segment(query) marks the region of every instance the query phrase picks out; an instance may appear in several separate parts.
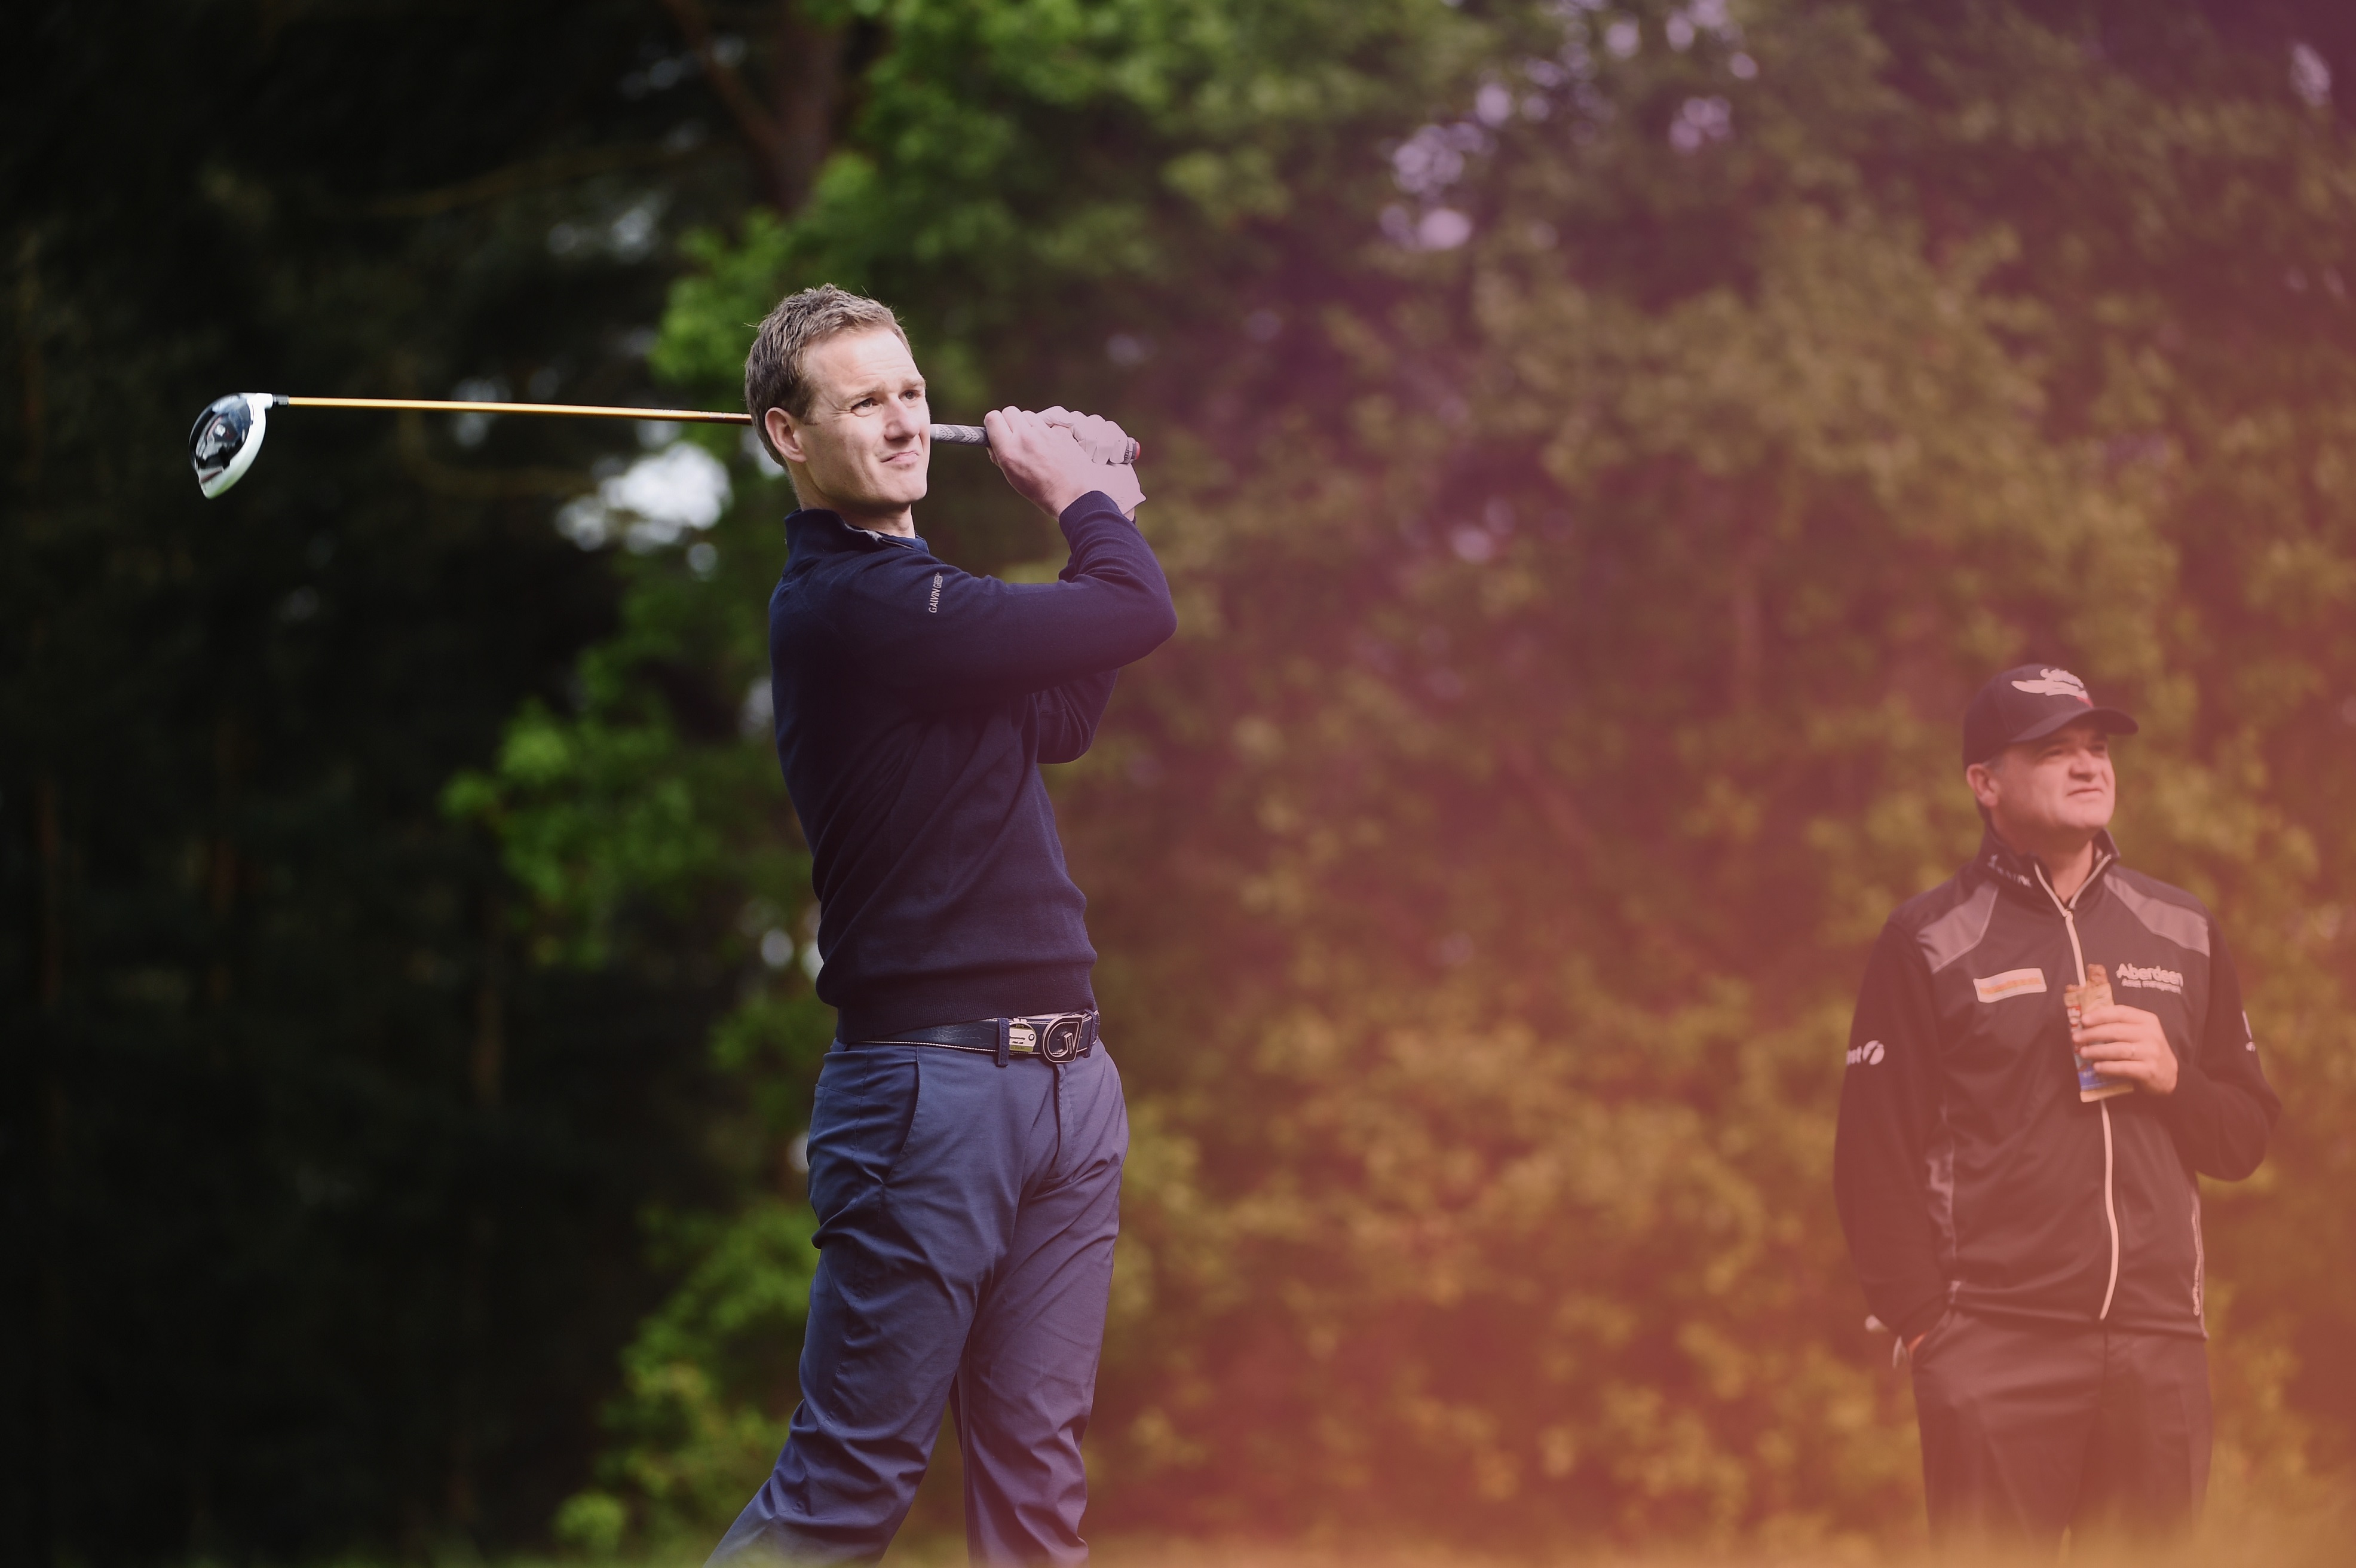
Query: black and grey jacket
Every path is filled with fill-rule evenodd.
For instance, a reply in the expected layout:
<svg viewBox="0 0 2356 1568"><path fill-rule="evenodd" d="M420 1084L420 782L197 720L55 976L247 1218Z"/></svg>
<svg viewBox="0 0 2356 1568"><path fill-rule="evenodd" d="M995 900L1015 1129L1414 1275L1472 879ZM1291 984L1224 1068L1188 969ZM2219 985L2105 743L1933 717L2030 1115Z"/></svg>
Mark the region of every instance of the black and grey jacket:
<svg viewBox="0 0 2356 1568"><path fill-rule="evenodd" d="M2195 1173L2238 1181L2259 1165L2281 1104L2265 1079L2222 930L2196 897L2121 866L2108 834L2097 841L2095 872L2067 904L2053 895L2041 865L1990 836L1956 877L1901 906L1886 925L1869 962L1850 1036L1836 1146L1835 1184L1841 1219L1870 1310L1905 1338L1929 1330L1951 1306L2020 1322L2204 1336L2201 1213ZM2108 968L2115 1004L2157 1014L2180 1064L2177 1089L2165 1098L2143 1091L2090 1103L2080 1101L2062 993L2091 961Z"/></svg>

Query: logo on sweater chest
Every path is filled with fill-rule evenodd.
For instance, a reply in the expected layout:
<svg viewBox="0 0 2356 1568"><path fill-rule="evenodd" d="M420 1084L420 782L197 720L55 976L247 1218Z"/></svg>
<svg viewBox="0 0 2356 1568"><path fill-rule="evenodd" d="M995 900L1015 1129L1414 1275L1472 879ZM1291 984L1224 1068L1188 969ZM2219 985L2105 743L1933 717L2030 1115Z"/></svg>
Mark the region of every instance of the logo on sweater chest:
<svg viewBox="0 0 2356 1568"><path fill-rule="evenodd" d="M940 604L944 575L937 572L932 578L927 609L929 614L937 614Z"/></svg>
<svg viewBox="0 0 2356 1568"><path fill-rule="evenodd" d="M2176 995L2182 994L2184 977L2180 972L2161 968L2124 963L2115 966L2113 972L2115 980L2121 987L2155 990Z"/></svg>
<svg viewBox="0 0 2356 1568"><path fill-rule="evenodd" d="M1976 978L1974 983L1978 1001L1985 1004L1997 1002L2019 995L2043 993L2049 989L2041 969L2024 967L1984 978Z"/></svg>

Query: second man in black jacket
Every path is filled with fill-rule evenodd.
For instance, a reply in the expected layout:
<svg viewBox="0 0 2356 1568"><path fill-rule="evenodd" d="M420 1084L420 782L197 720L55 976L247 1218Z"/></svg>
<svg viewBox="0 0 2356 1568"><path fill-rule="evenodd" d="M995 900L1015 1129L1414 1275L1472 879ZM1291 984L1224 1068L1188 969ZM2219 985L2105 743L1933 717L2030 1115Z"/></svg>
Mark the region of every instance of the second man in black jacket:
<svg viewBox="0 0 2356 1568"><path fill-rule="evenodd" d="M2136 728L2126 714L2098 706L2067 670L2025 665L1988 681L1965 715L1964 762L1987 828L1979 854L1953 879L1901 906L1887 925L1871 958L1849 1039L1836 1151L1837 1205L1867 1301L1912 1360L1933 1532L2058 1541L2064 1529L2106 1520L2147 1530L2189 1519L2205 1490L2211 1440L2200 1176L2238 1181L2259 1166L2280 1104L2264 1077L2223 931L2197 897L2123 865L2107 829L2115 798L2108 736Z"/></svg>

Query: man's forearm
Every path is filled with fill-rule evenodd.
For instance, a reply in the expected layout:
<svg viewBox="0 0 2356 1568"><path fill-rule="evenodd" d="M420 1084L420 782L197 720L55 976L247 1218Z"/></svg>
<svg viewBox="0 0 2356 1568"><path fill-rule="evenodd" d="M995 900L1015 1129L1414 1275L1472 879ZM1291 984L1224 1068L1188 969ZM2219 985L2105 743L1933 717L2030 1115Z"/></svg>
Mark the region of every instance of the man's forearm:
<svg viewBox="0 0 2356 1568"><path fill-rule="evenodd" d="M1093 491L1077 499L1061 519L1073 557L1060 581L1051 584L1012 584L964 573L916 551L873 556L823 612L830 645L841 656L873 671L878 680L914 694L1016 696L1120 668L1150 653L1175 630L1175 616L1168 585L1148 544L1108 499Z"/></svg>

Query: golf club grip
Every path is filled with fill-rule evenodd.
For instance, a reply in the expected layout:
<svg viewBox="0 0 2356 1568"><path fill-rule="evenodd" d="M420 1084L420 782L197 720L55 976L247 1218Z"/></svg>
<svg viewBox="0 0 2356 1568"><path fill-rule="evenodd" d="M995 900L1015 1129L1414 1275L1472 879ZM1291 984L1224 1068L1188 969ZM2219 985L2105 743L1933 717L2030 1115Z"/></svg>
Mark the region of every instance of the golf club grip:
<svg viewBox="0 0 2356 1568"><path fill-rule="evenodd" d="M986 430L980 426L960 424L935 424L930 428L933 444L988 447L990 444ZM1123 462L1133 466L1141 455L1141 446L1132 437L1129 441Z"/></svg>

